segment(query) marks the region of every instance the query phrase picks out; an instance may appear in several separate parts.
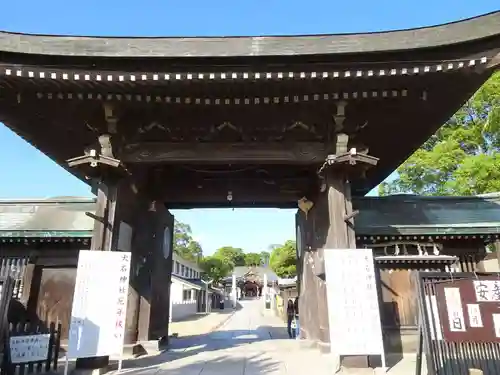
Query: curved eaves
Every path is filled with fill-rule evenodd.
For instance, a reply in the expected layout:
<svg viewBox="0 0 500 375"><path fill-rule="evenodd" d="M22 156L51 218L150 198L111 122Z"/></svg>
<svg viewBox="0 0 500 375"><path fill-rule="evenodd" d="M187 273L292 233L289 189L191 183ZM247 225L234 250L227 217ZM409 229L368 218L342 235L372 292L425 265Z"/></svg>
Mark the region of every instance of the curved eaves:
<svg viewBox="0 0 500 375"><path fill-rule="evenodd" d="M0 32L0 51L15 53L70 56L107 57L205 57L272 56L370 53L438 47L479 40L500 34L500 11L457 22L436 26L398 31L356 34L347 34L304 36L235 37L195 37L191 38L175 37L168 38L94 37L40 35Z"/></svg>

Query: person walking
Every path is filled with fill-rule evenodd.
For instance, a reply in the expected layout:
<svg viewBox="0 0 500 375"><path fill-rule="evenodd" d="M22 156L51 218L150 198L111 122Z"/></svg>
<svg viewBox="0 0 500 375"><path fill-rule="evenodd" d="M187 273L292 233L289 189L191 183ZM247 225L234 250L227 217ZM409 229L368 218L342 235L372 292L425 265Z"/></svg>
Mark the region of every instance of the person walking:
<svg viewBox="0 0 500 375"><path fill-rule="evenodd" d="M294 333L292 330L292 324L294 320L295 316L295 312L293 300L289 299L287 305L287 328L288 334L290 338L294 338Z"/></svg>
<svg viewBox="0 0 500 375"><path fill-rule="evenodd" d="M296 339L300 339L300 333L299 314L299 297L296 297L294 301L294 309L295 327L295 335L294 335Z"/></svg>

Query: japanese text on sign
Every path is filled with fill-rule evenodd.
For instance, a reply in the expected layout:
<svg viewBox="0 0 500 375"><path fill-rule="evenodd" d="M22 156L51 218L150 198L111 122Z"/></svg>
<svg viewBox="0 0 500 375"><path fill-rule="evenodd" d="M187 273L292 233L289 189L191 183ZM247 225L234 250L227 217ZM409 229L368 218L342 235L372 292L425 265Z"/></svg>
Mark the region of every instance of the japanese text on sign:
<svg viewBox="0 0 500 375"><path fill-rule="evenodd" d="M448 314L449 326L451 332L464 332L466 331L464 315L463 313L461 297L459 288L445 288L444 291Z"/></svg>
<svg viewBox="0 0 500 375"><path fill-rule="evenodd" d="M130 253L124 253L121 257L119 277L119 281L117 293L117 304L116 311L115 330L114 334L115 338L123 340L125 325L126 307L129 281L130 263Z"/></svg>
<svg viewBox="0 0 500 375"><path fill-rule="evenodd" d="M17 336L10 337L9 343L10 345L10 354L11 362L15 364L42 361L47 360L50 340L50 334L37 334L39 335Z"/></svg>
<svg viewBox="0 0 500 375"><path fill-rule="evenodd" d="M479 328L483 327L483 323L481 314L481 310L479 304L467 304L467 308L469 319L469 325L474 328Z"/></svg>
<svg viewBox="0 0 500 375"><path fill-rule="evenodd" d="M123 345L130 271L131 254L126 252L80 251L70 327L68 349L68 358L81 358L121 354Z"/></svg>
<svg viewBox="0 0 500 375"><path fill-rule="evenodd" d="M500 302L500 280L475 280L473 283L475 291L476 297L477 302Z"/></svg>
<svg viewBox="0 0 500 375"><path fill-rule="evenodd" d="M371 249L334 249L325 251L325 260L327 291L327 299L329 315L330 333L333 352L340 355L377 355L383 353L383 346L379 304L375 278L373 254Z"/></svg>

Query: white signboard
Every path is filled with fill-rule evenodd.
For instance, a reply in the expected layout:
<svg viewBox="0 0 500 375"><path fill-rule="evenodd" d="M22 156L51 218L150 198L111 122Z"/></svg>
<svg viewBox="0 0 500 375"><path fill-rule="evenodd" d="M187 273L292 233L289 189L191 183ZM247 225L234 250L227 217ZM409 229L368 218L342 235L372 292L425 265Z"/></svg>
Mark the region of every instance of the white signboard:
<svg viewBox="0 0 500 375"><path fill-rule="evenodd" d="M451 332L466 332L465 321L462 306L460 290L459 288L444 288L445 299L446 303L448 316L449 326Z"/></svg>
<svg viewBox="0 0 500 375"><path fill-rule="evenodd" d="M474 280L473 283L475 291L476 297L476 301L481 302L500 302L500 280Z"/></svg>
<svg viewBox="0 0 500 375"><path fill-rule="evenodd" d="M469 323L470 327L478 328L482 328L483 326L481 311L479 305L480 304L467 304L467 307L469 319Z"/></svg>
<svg viewBox="0 0 500 375"><path fill-rule="evenodd" d="M381 355L384 359L384 353L378 295L376 285L372 249L326 249L324 254L327 289L327 297L330 333L330 340L332 352L338 355Z"/></svg>
<svg viewBox="0 0 500 375"><path fill-rule="evenodd" d="M13 364L43 361L47 360L48 356L49 343L50 339L50 334L36 334L38 335L16 336L10 337L9 343L10 345L10 357Z"/></svg>
<svg viewBox="0 0 500 375"><path fill-rule="evenodd" d="M80 251L72 311L68 348L68 359L81 358L122 354L130 271L130 264L131 254L127 252L95 251Z"/></svg>

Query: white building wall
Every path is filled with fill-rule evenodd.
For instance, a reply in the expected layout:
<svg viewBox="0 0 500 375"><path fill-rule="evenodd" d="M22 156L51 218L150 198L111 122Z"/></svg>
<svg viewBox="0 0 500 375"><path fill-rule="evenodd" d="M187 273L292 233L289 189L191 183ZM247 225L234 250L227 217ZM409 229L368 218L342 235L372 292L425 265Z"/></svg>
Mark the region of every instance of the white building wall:
<svg viewBox="0 0 500 375"><path fill-rule="evenodd" d="M183 301L183 290L188 288L184 284L174 279L173 278L171 286L171 296L172 300L171 309L171 320L174 321L196 314L197 310L197 302L195 298L194 300L195 293L190 293L190 300L186 301Z"/></svg>
<svg viewBox="0 0 500 375"><path fill-rule="evenodd" d="M199 279L201 275L201 270L197 264L189 261L182 258L178 255L174 253L173 256L173 262L172 273L177 276L189 279Z"/></svg>

